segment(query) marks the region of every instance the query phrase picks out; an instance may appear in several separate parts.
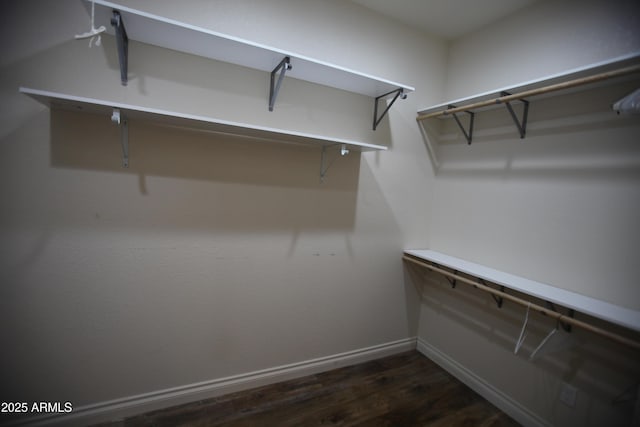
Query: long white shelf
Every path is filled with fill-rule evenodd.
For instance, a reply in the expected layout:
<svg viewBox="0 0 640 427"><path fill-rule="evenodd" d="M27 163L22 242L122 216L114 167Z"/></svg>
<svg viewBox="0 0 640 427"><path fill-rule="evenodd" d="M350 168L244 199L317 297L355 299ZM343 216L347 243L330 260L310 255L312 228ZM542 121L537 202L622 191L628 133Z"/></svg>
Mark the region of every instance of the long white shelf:
<svg viewBox="0 0 640 427"><path fill-rule="evenodd" d="M352 150L359 151L387 150L386 146L371 144L350 140L275 128L255 125L207 117L128 104L47 91L23 87L18 90L51 108L58 108L111 115L113 109L117 108L128 118L140 119L170 125L225 134L236 135L267 140L275 142L330 145L345 144Z"/></svg>
<svg viewBox="0 0 640 427"><path fill-rule="evenodd" d="M114 31L110 23L113 9L118 10L123 20L129 39L145 43L256 69L270 72L287 56L291 58L292 69L287 72L287 76L360 94L376 97L394 90L401 89L406 93L414 91L413 87L381 78L301 55L210 30L131 8L111 1L95 0L95 26L104 25L112 35Z"/></svg>
<svg viewBox="0 0 640 427"><path fill-rule="evenodd" d="M416 249L418 250L405 250L404 253L414 257L456 270L482 279L556 304L635 330L640 332L640 311L623 307L573 292L511 274L431 250Z"/></svg>
<svg viewBox="0 0 640 427"><path fill-rule="evenodd" d="M527 91L592 75L610 71L640 62L640 51L627 55L569 70L564 72L546 76L541 78L523 82L510 86L496 89L426 107L418 110L418 115L426 115L441 110L447 109L448 106L453 105L457 106L491 100L497 97L503 92L518 93ZM443 117L450 118L451 114Z"/></svg>

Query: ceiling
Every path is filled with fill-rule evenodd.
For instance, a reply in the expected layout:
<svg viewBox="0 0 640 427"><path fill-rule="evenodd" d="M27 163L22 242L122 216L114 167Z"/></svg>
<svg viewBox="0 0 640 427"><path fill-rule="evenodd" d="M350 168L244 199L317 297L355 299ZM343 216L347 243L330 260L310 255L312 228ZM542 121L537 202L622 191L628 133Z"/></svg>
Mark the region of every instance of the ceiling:
<svg viewBox="0 0 640 427"><path fill-rule="evenodd" d="M396 0L392 1L386 0L350 0L353 2L404 23L429 33L449 40L457 38L486 26L538 0Z"/></svg>

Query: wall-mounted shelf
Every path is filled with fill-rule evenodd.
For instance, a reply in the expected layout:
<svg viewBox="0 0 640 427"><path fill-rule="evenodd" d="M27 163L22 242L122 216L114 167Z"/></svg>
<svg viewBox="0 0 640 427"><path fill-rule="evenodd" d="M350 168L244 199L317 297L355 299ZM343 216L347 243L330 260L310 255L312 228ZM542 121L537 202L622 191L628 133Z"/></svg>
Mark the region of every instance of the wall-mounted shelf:
<svg viewBox="0 0 640 427"><path fill-rule="evenodd" d="M640 54L636 53L629 55L571 70L558 74L504 88L482 93L432 106L419 110L416 118L419 123L429 118L453 118L463 134L468 144L472 143L475 114L480 111L497 107L504 105L513 120L520 138L524 138L526 134L529 106L529 102L532 97L557 95L572 90L585 89L591 86L613 82L631 75L640 75ZM520 118L511 105L512 102L524 104ZM458 114L465 113L468 117L466 128Z"/></svg>
<svg viewBox="0 0 640 427"><path fill-rule="evenodd" d="M124 41L129 39L145 43L251 68L270 72L272 76L271 91L277 97L277 90L274 86L274 76L279 72L282 77L286 71L287 76L368 96L375 98L376 106L379 97L397 93L404 95L415 90L413 87L376 77L340 66L235 37L124 6L110 1L95 0L95 26L104 25L109 33L114 34L114 27L118 27L113 20L115 10L117 14L117 21L123 24ZM126 43L122 43L123 47L119 48L123 84L126 84L127 75L126 64ZM287 57L289 66L282 68L282 63ZM381 117L374 117L374 130ZM269 105L273 109L274 97L270 96ZM116 35L120 46L122 36Z"/></svg>
<svg viewBox="0 0 640 427"><path fill-rule="evenodd" d="M267 127L218 119L202 116L133 105L54 92L22 87L18 90L50 108L58 108L106 115L122 127L123 165L128 167L128 139L126 128L129 119L137 119L161 123L167 125L224 134L235 135L281 143L315 144L323 147L323 156L322 161L324 166L326 146L341 146L341 154L347 154L349 150L358 151L364 151L387 150L388 147L349 140ZM323 165L321 175L327 172Z"/></svg>
<svg viewBox="0 0 640 427"><path fill-rule="evenodd" d="M640 331L640 311L631 309L542 283L511 274L431 250L405 250L403 259L449 277L453 287L457 281L464 282L477 288L492 293L497 302L506 299L525 306L566 323L581 327L636 348L640 348L640 342L635 341L584 322L576 320L571 316L558 313L552 309L543 307L505 292L505 287L540 299L549 303L558 304L569 309L602 319L635 331ZM460 276L459 272L472 276L477 280L471 280L467 277ZM487 282L498 285L500 289L489 287Z"/></svg>

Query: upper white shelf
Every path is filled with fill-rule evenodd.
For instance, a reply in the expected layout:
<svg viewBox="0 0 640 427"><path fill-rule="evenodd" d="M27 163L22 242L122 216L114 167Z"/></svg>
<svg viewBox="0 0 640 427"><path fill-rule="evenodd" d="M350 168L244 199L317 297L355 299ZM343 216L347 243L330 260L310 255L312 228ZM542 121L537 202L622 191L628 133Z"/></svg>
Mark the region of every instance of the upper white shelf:
<svg viewBox="0 0 640 427"><path fill-rule="evenodd" d="M113 9L118 10L124 22L128 38L132 40L256 69L270 72L287 56L291 58L292 69L287 72L287 76L360 94L375 97L400 88L405 92L415 91L413 87L380 78L294 53L253 42L131 8L117 3L101 0L95 0L95 26L104 25L112 35L114 31L110 23Z"/></svg>
<svg viewBox="0 0 640 427"><path fill-rule="evenodd" d="M564 72L546 76L538 79L523 82L514 85L476 94L466 97L449 101L423 108L418 110L418 116L422 116L446 109L451 105L459 106L469 104L473 104L494 99L503 92L516 93L520 93L573 80L611 71L636 64L640 61L640 51L635 53L573 69ZM450 115L441 117L452 117Z"/></svg>
<svg viewBox="0 0 640 427"><path fill-rule="evenodd" d="M207 117L128 104L28 88L20 87L20 92L29 96L47 106L73 110L111 115L114 108L118 109L128 118L141 119L160 123L164 125L176 126L213 132L267 140L274 142L315 144L328 145L344 144L354 151L388 150L386 146L371 144L350 140L262 126Z"/></svg>
<svg viewBox="0 0 640 427"><path fill-rule="evenodd" d="M404 250L406 254L450 268L529 295L599 318L640 332L640 311L623 307L573 292L504 272L431 250Z"/></svg>

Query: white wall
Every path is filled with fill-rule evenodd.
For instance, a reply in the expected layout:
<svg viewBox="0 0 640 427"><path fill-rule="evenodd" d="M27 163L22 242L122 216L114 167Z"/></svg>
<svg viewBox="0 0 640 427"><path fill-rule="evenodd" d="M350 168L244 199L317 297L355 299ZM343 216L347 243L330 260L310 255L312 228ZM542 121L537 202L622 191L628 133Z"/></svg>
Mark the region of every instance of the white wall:
<svg viewBox="0 0 640 427"><path fill-rule="evenodd" d="M635 285L639 272L636 254L640 230L636 223L640 209L640 150L637 144L640 127L639 117L619 118L609 110L612 102L639 86L636 80L585 94L531 101L527 137L522 141L504 108L477 114L474 144L468 147L453 123L444 124L438 131L445 141L440 144L440 168L437 174L431 213L430 247L436 250L627 307L640 310L640 290ZM523 356L513 356L513 348L525 310L514 308L498 310L488 295L477 296L473 290L443 291L429 284L423 291L429 295L421 307L420 339L459 364L542 421L557 425L628 425L632 410L630 403L613 405L611 401L637 382L640 374L637 352L578 331L573 334L584 343L531 364L525 358L553 325L538 317ZM542 1L486 28L450 44L446 97L452 100L623 55L640 51L640 8L637 2L579 1ZM578 402L574 409L557 402L562 380L578 387Z"/></svg>
<svg viewBox="0 0 640 427"><path fill-rule="evenodd" d="M445 44L388 21L357 6L339 1L126 2L153 12L416 86L417 91L404 101L398 101L375 135L371 130L372 101L365 97L286 78L274 113L267 112L268 74L130 42L130 85L121 87L113 37L104 36L102 47L89 49L86 41L74 41L72 35L86 31L89 24L85 6L75 1L31 1L3 3L1 91L5 108L1 121L0 300L0 339L3 343L0 377L2 400L72 401L75 407L230 376L354 350L416 336L419 304L412 284L404 284L400 250L427 240L432 170L413 117L418 105L440 99L444 80ZM21 85L91 97L386 144L389 152L354 154L334 161L324 185L319 183L320 150L168 128L130 120L130 169L121 169L119 130L103 116L56 110L51 111L17 92Z"/></svg>
<svg viewBox="0 0 640 427"><path fill-rule="evenodd" d="M637 2L633 0L616 0L556 1L542 0L515 13L499 22L452 42L448 53L447 78L444 101L455 99L516 84L623 55L639 50L640 22Z"/></svg>
<svg viewBox="0 0 640 427"><path fill-rule="evenodd" d="M608 403L638 376L637 355L586 334L574 335L588 343L533 364L511 354L522 313L511 306L499 311L471 291L442 292L429 284L420 307L413 288L420 278L405 276L399 257L402 248L426 246L529 277L637 308L634 219L638 211L638 121L600 122L582 131L562 123L551 134L533 130L523 144L510 134L469 146L443 145L445 164L434 181L427 152L414 121L416 108L556 72L639 49L635 3L589 2L541 2L487 29L446 45L347 2L306 0L161 2L130 0L128 5L416 86L416 92L394 106L378 132L369 131L372 103L363 97L286 79L274 113L266 112L267 74L131 42L129 87L121 88L113 38L103 37L103 48L88 49L86 42L71 39L89 26L85 8L77 1L25 1L2 4L0 92L7 109L0 117L0 189L4 202L0 214L0 338L5 345L0 376L2 400L70 400L79 406L317 358L418 335L420 339L541 419L560 425L596 425L602 420L622 424L629 418L630 408ZM385 143L391 150L340 159L332 165L326 184L318 184L319 150L190 132L131 122L131 168L122 170L117 130L105 117L46 109L16 91L20 85L238 120ZM579 388L576 410L556 403L561 380ZM550 327L538 318L525 351ZM504 125L502 117L492 115L482 130ZM552 120L532 107L532 121ZM576 119L581 126L595 110Z"/></svg>

